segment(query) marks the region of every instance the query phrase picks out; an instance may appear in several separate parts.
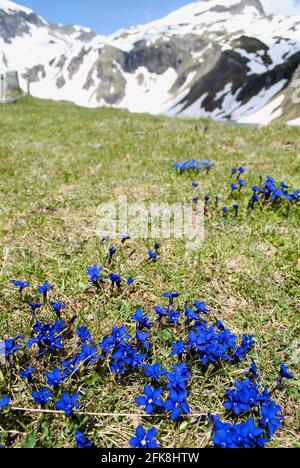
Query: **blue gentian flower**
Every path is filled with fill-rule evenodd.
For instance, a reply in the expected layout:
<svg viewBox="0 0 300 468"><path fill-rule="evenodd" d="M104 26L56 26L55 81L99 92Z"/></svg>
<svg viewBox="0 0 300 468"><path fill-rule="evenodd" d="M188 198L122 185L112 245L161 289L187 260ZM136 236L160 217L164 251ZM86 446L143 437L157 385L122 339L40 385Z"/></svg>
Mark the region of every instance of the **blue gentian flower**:
<svg viewBox="0 0 300 468"><path fill-rule="evenodd" d="M53 395L54 394L47 389L48 388L44 388L39 391L34 391L32 392L32 396L36 404L41 405L43 406L51 401Z"/></svg>
<svg viewBox="0 0 300 468"><path fill-rule="evenodd" d="M137 448L144 449L148 448L153 449L158 447L158 443L155 439L157 432L156 428L149 429L147 432L142 426L138 426L135 432L135 437L134 437L129 441L129 445L133 448Z"/></svg>
<svg viewBox="0 0 300 468"><path fill-rule="evenodd" d="M288 379L292 379L294 378L293 374L292 374L288 371L287 367L283 362L280 367L280 374L281 380L285 378Z"/></svg>
<svg viewBox="0 0 300 468"><path fill-rule="evenodd" d="M75 436L76 448L79 449L87 449L93 446L93 442L89 441L85 435L79 430L76 430L75 432Z"/></svg>
<svg viewBox="0 0 300 468"><path fill-rule="evenodd" d="M246 185L246 182L242 179L238 179L239 190L242 190L240 189Z"/></svg>
<svg viewBox="0 0 300 468"><path fill-rule="evenodd" d="M207 303L203 301L199 302L200 301L194 301L194 306L198 312L202 312L204 314L208 314L209 312L208 308L207 307Z"/></svg>
<svg viewBox="0 0 300 468"><path fill-rule="evenodd" d="M158 315L160 321L163 317L164 317L168 315L169 311L169 309L167 307L163 308L159 306L154 306L153 308L156 314Z"/></svg>
<svg viewBox="0 0 300 468"><path fill-rule="evenodd" d="M57 401L55 404L55 408L58 410L64 411L67 416L69 416L73 414L74 410L79 408L80 407L80 403L78 401L78 397L79 397L78 393L73 394L71 395L67 393L63 393L61 396L61 400Z"/></svg>
<svg viewBox="0 0 300 468"><path fill-rule="evenodd" d="M29 301L25 303L30 307L32 315L35 315L36 311L43 306L42 305L41 303L34 303Z"/></svg>
<svg viewBox="0 0 300 468"><path fill-rule="evenodd" d="M223 214L226 215L227 215L229 211L227 207L225 205L222 209Z"/></svg>
<svg viewBox="0 0 300 468"><path fill-rule="evenodd" d="M150 262L151 261L156 261L157 259L157 255L153 250L149 249L148 252Z"/></svg>
<svg viewBox="0 0 300 468"><path fill-rule="evenodd" d="M239 424L222 423L217 416L214 419L214 429L213 442L215 446L222 449L253 448L264 448L265 444L270 440L265 437L264 430L256 426L253 418L248 419L247 421Z"/></svg>
<svg viewBox="0 0 300 468"><path fill-rule="evenodd" d="M173 342L172 345L172 355L175 356L182 356L185 352L185 344L183 340L179 340L178 342Z"/></svg>
<svg viewBox="0 0 300 468"><path fill-rule="evenodd" d="M76 333L82 343L85 343L91 340L92 338L92 336L87 327L83 326L79 326L76 331Z"/></svg>
<svg viewBox="0 0 300 468"><path fill-rule="evenodd" d="M173 371L166 374L166 376L168 383L166 388L169 390L173 389L179 392L186 389L187 383L190 376L190 373L188 368L186 364L184 363L180 363L182 364L177 364L173 366Z"/></svg>
<svg viewBox="0 0 300 468"><path fill-rule="evenodd" d="M33 367L29 367L28 369L21 370L19 374L21 378L29 380L30 379L33 372L34 371Z"/></svg>
<svg viewBox="0 0 300 468"><path fill-rule="evenodd" d="M167 320L169 324L173 325L177 325L181 314L180 313L180 312L174 310L170 310L167 316Z"/></svg>
<svg viewBox="0 0 300 468"><path fill-rule="evenodd" d="M259 406L259 391L256 385L253 384L248 378L242 381L235 382L235 386L236 390L226 390L226 396L227 400L224 402L224 406L227 411L233 411L235 415L240 415L241 413L251 411L252 407Z"/></svg>
<svg viewBox="0 0 300 468"><path fill-rule="evenodd" d="M239 172L238 168L232 168L232 175L234 175L238 173Z"/></svg>
<svg viewBox="0 0 300 468"><path fill-rule="evenodd" d="M172 292L168 293L168 292L162 294L162 297L169 299L170 306L172 306L174 302L174 299L179 297L180 295L180 293L176 291L177 292Z"/></svg>
<svg viewBox="0 0 300 468"><path fill-rule="evenodd" d="M130 316L132 320L134 320L139 328L141 330L145 328L150 329L152 326L152 324L149 319L149 316L145 316L143 313L141 308L138 308L135 313Z"/></svg>
<svg viewBox="0 0 300 468"><path fill-rule="evenodd" d="M115 254L116 254L117 250L114 246L112 246L109 248L108 255L110 260L112 259Z"/></svg>
<svg viewBox="0 0 300 468"><path fill-rule="evenodd" d="M146 364L145 369L145 375L155 381L160 381L162 377L163 376L167 374L166 370L162 369L160 363L159 363L152 365Z"/></svg>
<svg viewBox="0 0 300 468"><path fill-rule="evenodd" d="M240 174L242 174L246 172L245 168L241 167L240 166L238 170Z"/></svg>
<svg viewBox="0 0 300 468"><path fill-rule="evenodd" d="M187 392L185 391L177 391L173 389L172 389L169 394L169 398L165 401L164 406L166 410L171 412L170 416L172 420L176 420L180 417L182 413L186 414L190 414L190 409L186 401L187 396Z"/></svg>
<svg viewBox="0 0 300 468"><path fill-rule="evenodd" d="M43 295L45 299L46 299L48 291L49 292L51 288L51 287L48 280L46 280L43 285L38 286L38 293Z"/></svg>
<svg viewBox="0 0 300 468"><path fill-rule="evenodd" d="M59 368L55 368L52 372L45 372L45 375L47 379L47 384L50 386L59 386L63 379L61 372Z"/></svg>
<svg viewBox="0 0 300 468"><path fill-rule="evenodd" d="M2 412L4 408L8 407L10 404L10 398L7 396L5 395L1 397L0 402L0 415L1 413Z"/></svg>
<svg viewBox="0 0 300 468"><path fill-rule="evenodd" d="M254 345L255 343L255 341L253 335L248 335L250 336L244 335L243 335L242 339L241 346L236 349L235 354L235 355L238 360L238 361L242 361L246 356Z"/></svg>
<svg viewBox="0 0 300 468"><path fill-rule="evenodd" d="M197 188L199 185L200 184L196 182L192 182L192 186L193 188Z"/></svg>
<svg viewBox="0 0 300 468"><path fill-rule="evenodd" d="M231 191L233 191L238 190L238 186L237 185L233 183L232 185L231 183Z"/></svg>
<svg viewBox="0 0 300 468"><path fill-rule="evenodd" d="M283 415L282 415L280 406L277 406L274 402L270 402L270 403L265 405L261 407L261 415L260 424L264 427L265 427L268 432L270 436L273 436L279 427L280 428L282 425Z"/></svg>
<svg viewBox="0 0 300 468"><path fill-rule="evenodd" d="M209 202L210 198L207 194L204 199L206 204Z"/></svg>
<svg viewBox="0 0 300 468"><path fill-rule="evenodd" d="M51 302L51 307L53 312L57 314L58 318L59 316L60 318L61 312L65 307L65 306L62 302L58 301L59 302Z"/></svg>
<svg viewBox="0 0 300 468"><path fill-rule="evenodd" d="M194 310L190 308L186 308L185 311L185 315L188 322L192 322L193 320L198 321L200 320L199 315L200 314L194 311Z"/></svg>
<svg viewBox="0 0 300 468"><path fill-rule="evenodd" d="M109 276L110 281L112 282L112 286L114 286L116 284L117 287L120 288L122 279L120 275L119 274L111 273Z"/></svg>
<svg viewBox="0 0 300 468"><path fill-rule="evenodd" d="M260 379L257 367L254 360L252 358L252 362L249 369L251 375L252 375L259 383Z"/></svg>
<svg viewBox="0 0 300 468"><path fill-rule="evenodd" d="M135 281L135 279L131 277L130 276L127 280L127 284L128 286L132 285Z"/></svg>
<svg viewBox="0 0 300 468"><path fill-rule="evenodd" d="M156 242L154 246L154 250L157 252L160 248L160 243Z"/></svg>
<svg viewBox="0 0 300 468"><path fill-rule="evenodd" d="M145 410L146 414L152 414L154 411L156 407L161 407L163 406L163 402L161 398L160 397L163 391L161 388L157 388L153 389L150 385L145 385L144 389L144 393L142 396L138 396L135 400L138 405L141 406L145 407Z"/></svg>
<svg viewBox="0 0 300 468"><path fill-rule="evenodd" d="M88 267L86 276L90 278L90 282L93 284L97 283L99 280L103 278L103 275L101 275L102 270L103 272L103 267L99 266L98 262L93 265Z"/></svg>
<svg viewBox="0 0 300 468"><path fill-rule="evenodd" d="M149 333L142 332L141 330L137 329L136 332L136 337L137 343L141 345L144 349L149 350L150 346L150 345L147 340L149 336Z"/></svg>
<svg viewBox="0 0 300 468"><path fill-rule="evenodd" d="M53 324L49 323L44 324L38 321L33 327L33 331L37 334L35 337L29 339L26 346L29 348L36 344L39 346L40 353L38 354L42 355L50 351L54 352L59 349L62 349L62 333L65 329L65 325L64 321L56 320Z"/></svg>
<svg viewBox="0 0 300 468"><path fill-rule="evenodd" d="M13 285L19 289L20 294L22 294L22 293L24 289L29 287L31 283L17 280L13 280L11 281Z"/></svg>
<svg viewBox="0 0 300 468"><path fill-rule="evenodd" d="M5 356L8 357L12 356L19 348L18 340L19 341L21 340L25 337L23 336L18 336L17 338L4 340L5 352Z"/></svg>

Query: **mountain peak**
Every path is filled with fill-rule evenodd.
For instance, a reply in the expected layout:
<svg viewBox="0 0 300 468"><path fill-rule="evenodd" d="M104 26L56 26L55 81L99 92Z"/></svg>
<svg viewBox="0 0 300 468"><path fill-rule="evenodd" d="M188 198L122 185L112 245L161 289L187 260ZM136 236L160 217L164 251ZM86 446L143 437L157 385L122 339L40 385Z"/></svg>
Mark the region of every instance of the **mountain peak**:
<svg viewBox="0 0 300 468"><path fill-rule="evenodd" d="M27 8L8 0L0 0L0 10L1 10L8 14L13 14L17 12L22 12L28 14L34 13L33 12L31 9Z"/></svg>
<svg viewBox="0 0 300 468"><path fill-rule="evenodd" d="M204 5L207 4L206 10L223 12L228 11L234 13L242 13L248 7L252 7L256 9L260 15L265 16L265 12L262 4L260 0L198 0L196 3Z"/></svg>

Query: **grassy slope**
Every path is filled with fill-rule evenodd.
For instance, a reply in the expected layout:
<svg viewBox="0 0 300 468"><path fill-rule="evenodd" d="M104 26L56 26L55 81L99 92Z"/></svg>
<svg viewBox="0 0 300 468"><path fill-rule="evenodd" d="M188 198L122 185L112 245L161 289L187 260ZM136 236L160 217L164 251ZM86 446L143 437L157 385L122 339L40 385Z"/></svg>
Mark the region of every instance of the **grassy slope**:
<svg viewBox="0 0 300 468"><path fill-rule="evenodd" d="M211 123L207 132L195 128L195 121L136 115L116 110L85 110L69 104L34 100L25 98L15 105L0 107L0 252L0 335L8 337L28 328L28 314L15 300L9 280L13 277L28 279L35 285L46 278L56 285L55 294L68 304L67 315L79 310L80 321L88 325L99 340L114 324L129 323L129 316L135 305L143 305L146 311L160 301L162 290L181 290L180 304L192 298L206 299L214 314L219 317L238 334L253 332L258 343L253 353L265 384L271 383L283 358L295 372L298 362L296 316L299 309L299 208L288 218L272 212L257 212L238 221L221 218L206 220L206 242L198 253L186 255L183 243L164 242L159 263L149 265L143 262L146 255L146 241L136 242L136 254L128 261L126 247L116 260L114 270L138 278L139 283L130 297L85 294L85 270L87 265L99 259L103 250L96 236L96 206L125 192L130 201L150 201L179 202L192 199L191 177L174 175L172 161L190 158L209 158L217 163L216 168L206 177L199 177L201 195L229 192L231 166L243 165L247 168L248 185L256 183L259 175L271 175L287 182L296 189L300 187L300 129L281 126L257 129L236 127ZM78 383L82 391L83 411L140 412L133 401L143 385L130 380L119 387L112 376L98 376L82 377ZM73 423L60 416L36 416L32 417L13 417L10 429L17 429L20 433L15 442L17 446L25 443L40 446L67 446L73 443ZM221 412L223 394L234 379L235 367L227 367L204 378L199 372L193 372L189 401L193 412ZM276 394L286 416L285 426L273 442L276 447L297 445L297 399L299 380L291 381ZM187 423L175 426L164 420L158 422L162 446L204 446L207 427ZM92 437L101 446L125 446L137 421L97 419L85 422L96 429ZM23 382L14 383L15 406L32 406ZM88 144L97 142L103 145L100 150L92 149ZM42 317L50 315L44 310Z"/></svg>

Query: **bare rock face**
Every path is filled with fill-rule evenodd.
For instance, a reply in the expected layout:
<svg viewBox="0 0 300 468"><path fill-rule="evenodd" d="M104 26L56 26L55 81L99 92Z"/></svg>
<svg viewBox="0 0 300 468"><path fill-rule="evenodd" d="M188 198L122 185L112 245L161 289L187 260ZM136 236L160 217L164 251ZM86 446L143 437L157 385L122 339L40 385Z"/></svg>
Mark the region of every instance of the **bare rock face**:
<svg viewBox="0 0 300 468"><path fill-rule="evenodd" d="M49 23L32 11L17 5L1 9L6 0L0 0L0 67L18 70L24 86L30 80L32 94L44 98L67 99L81 105L93 107L102 106L124 107L136 112L165 113L171 115L185 115L193 117L211 117L218 120L242 121L245 117L255 124L257 111L266 106L279 96L285 96L280 101L280 113L282 121L300 117L300 107L290 104L293 93L292 83L299 75L300 55L300 17L286 18L266 15L260 0L200 0L184 7L157 21L120 31L108 37L100 36L88 29L71 25L57 25Z"/></svg>

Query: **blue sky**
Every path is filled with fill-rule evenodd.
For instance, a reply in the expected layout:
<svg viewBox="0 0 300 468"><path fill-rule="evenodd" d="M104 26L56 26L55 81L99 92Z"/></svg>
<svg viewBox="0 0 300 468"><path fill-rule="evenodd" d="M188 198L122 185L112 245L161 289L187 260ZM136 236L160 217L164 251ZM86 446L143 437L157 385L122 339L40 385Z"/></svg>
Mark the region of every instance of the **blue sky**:
<svg viewBox="0 0 300 468"><path fill-rule="evenodd" d="M77 24L90 27L95 31L101 34L109 34L120 28L148 22L161 17L186 4L191 3L191 0L18 0L16 2L32 9L49 21L60 23L68 23ZM291 14L300 13L300 0L261 0L268 12L287 14Z"/></svg>

